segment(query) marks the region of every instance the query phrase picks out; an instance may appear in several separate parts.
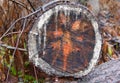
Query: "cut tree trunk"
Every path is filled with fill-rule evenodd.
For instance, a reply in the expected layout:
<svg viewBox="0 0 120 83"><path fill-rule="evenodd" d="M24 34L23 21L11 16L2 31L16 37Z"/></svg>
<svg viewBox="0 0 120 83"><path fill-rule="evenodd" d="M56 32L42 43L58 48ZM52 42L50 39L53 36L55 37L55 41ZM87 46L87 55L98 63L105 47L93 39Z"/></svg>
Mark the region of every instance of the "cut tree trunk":
<svg viewBox="0 0 120 83"><path fill-rule="evenodd" d="M91 70L94 66L98 60L101 49L102 41L101 35L99 31L97 22L94 15L92 14L90 10L83 5L82 5L75 3L70 2L65 0L66 1L54 1L44 5L41 10L45 13L41 13L41 16L35 22L35 23L30 31L28 35L28 45L29 57L30 61L34 63L36 67L40 68L43 71L47 74L52 76L65 77L70 77L79 78L79 77L87 75Z"/></svg>
<svg viewBox="0 0 120 83"><path fill-rule="evenodd" d="M101 48L101 36L99 32L97 23L94 16L91 13L87 8L81 5L78 5L75 3L68 2L64 1L59 2L52 2L40 8L45 13L41 13L41 15L32 28L29 34L28 41L29 59L38 67L42 70L49 75L68 77L70 76L73 77L78 78L82 77L81 78L81 80L72 82L70 81L60 80L54 83L111 83L109 82L115 83L120 81L120 66L119 68L120 63L120 59L118 60L112 60L106 63L102 64L95 68L91 71L91 70L94 66L94 64L96 64L98 57L99 59L99 55ZM93 27L90 28L90 27L85 30L86 25L86 23L84 28L82 29L80 28L85 19L86 16L88 18L85 20L89 20L87 24L92 23ZM91 49L92 47L89 46L89 44L87 48L85 45L89 43L90 43L91 46L91 40L93 41L92 44L94 44L95 48ZM95 34L87 34L89 33L84 31L89 31L91 31L87 29L91 29L94 30ZM79 16L82 13L84 20L80 20ZM83 64L77 63L78 61L82 61L86 64ZM78 43L74 43L73 39L74 40L77 40ZM83 55L81 58L77 55ZM87 40L89 42L83 42L84 40L86 41ZM84 55L89 55L85 58ZM57 30L56 29L56 25L58 25ZM100 10L95 10L96 13L96 11L98 12ZM84 67L80 65L84 65L86 67ZM56 8L54 7L59 4ZM89 51L89 50L94 50L90 52ZM79 8L81 10L78 12ZM71 12L67 12L66 12L66 10ZM85 47L86 50L83 50L84 48ZM59 7L60 8L62 9L60 11ZM79 31L79 34L76 32ZM80 67L81 68L76 68L76 67ZM75 18L74 16L76 16L76 20ZM93 37L93 39L91 38L89 37ZM54 82L50 82L48 83L52 83ZM73 13L72 12L75 12L75 14ZM96 8L99 9L99 7ZM82 34L82 36L78 36L81 35ZM88 60L85 59L89 58L88 59ZM76 63L72 63L75 62L77 62ZM91 4L93 3L92 1ZM65 18L68 17L70 18ZM79 17L79 22L78 20ZM83 32L85 33L84 35ZM97 40L97 45L96 43ZM90 54L86 54L87 53L88 53ZM89 62L89 67L88 65ZM89 69L84 69L87 68ZM78 72L77 74L75 73ZM80 76L85 76L83 77Z"/></svg>

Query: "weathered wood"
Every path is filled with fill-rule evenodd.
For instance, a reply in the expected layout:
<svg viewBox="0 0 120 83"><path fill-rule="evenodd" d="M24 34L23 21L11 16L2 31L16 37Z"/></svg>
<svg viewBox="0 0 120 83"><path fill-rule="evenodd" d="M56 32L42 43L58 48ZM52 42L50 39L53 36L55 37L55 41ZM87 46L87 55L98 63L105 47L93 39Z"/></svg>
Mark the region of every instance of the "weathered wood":
<svg viewBox="0 0 120 83"><path fill-rule="evenodd" d="M35 23L33 26L28 35L28 42L29 58L34 64L42 70L49 75L53 75L63 77L61 76L69 77L69 76L73 77L78 78L85 75L89 73L96 63L99 57L99 54L101 50L101 36L99 31L97 22L93 14L84 6L80 4L73 3L66 0L61 0L63 1L55 1L51 2L46 5L42 6L41 9L42 10L41 15L38 20L37 19Z"/></svg>

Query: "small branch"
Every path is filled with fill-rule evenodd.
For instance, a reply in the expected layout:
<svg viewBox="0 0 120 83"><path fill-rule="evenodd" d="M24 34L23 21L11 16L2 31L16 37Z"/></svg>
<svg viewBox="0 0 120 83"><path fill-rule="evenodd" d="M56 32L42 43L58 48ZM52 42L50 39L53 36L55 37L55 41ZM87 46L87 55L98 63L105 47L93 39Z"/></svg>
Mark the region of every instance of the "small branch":
<svg viewBox="0 0 120 83"><path fill-rule="evenodd" d="M0 44L1 47L7 47L5 48L15 50L16 48L5 44ZM27 51L27 50L22 48L18 48L16 49L22 51Z"/></svg>
<svg viewBox="0 0 120 83"><path fill-rule="evenodd" d="M14 58L15 54L19 44L20 38L21 37L26 25L27 19L24 19L23 24L22 30L17 39L16 46L15 45L15 50L13 51L12 58ZM8 82L9 75L10 71L10 69L14 60L15 59L11 60L9 68L8 68L6 80Z"/></svg>
<svg viewBox="0 0 120 83"><path fill-rule="evenodd" d="M13 29L15 24L19 21L23 19L25 19L39 12L40 10L41 12L41 8L39 9L34 12L29 14L29 15L19 18L14 22L13 22L9 28L7 30L0 38L1 41L5 35L12 29Z"/></svg>
<svg viewBox="0 0 120 83"><path fill-rule="evenodd" d="M7 36L15 34L19 34L21 32L19 31L17 32L12 32L5 35L4 37Z"/></svg>
<svg viewBox="0 0 120 83"><path fill-rule="evenodd" d="M37 11L35 9L29 0L27 0L34 12L35 11Z"/></svg>
<svg viewBox="0 0 120 83"><path fill-rule="evenodd" d="M36 81L38 83L38 79L37 72L34 64L34 70Z"/></svg>
<svg viewBox="0 0 120 83"><path fill-rule="evenodd" d="M25 6L24 5L24 4L18 1L13 0L9 0L19 5L32 12L30 9Z"/></svg>

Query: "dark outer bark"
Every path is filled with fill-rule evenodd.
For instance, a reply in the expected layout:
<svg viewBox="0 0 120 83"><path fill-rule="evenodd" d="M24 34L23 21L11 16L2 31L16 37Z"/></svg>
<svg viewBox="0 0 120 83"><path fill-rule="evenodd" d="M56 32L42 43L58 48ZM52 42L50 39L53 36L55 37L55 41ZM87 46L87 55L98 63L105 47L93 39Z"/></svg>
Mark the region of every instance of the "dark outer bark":
<svg viewBox="0 0 120 83"><path fill-rule="evenodd" d="M83 77L77 81L69 81L63 80L65 81L61 80L63 81L59 80L58 82L53 82L56 83L120 83L120 59L116 60L112 60L107 62L100 65L95 68L93 69L95 70L90 71L92 72L87 75Z"/></svg>

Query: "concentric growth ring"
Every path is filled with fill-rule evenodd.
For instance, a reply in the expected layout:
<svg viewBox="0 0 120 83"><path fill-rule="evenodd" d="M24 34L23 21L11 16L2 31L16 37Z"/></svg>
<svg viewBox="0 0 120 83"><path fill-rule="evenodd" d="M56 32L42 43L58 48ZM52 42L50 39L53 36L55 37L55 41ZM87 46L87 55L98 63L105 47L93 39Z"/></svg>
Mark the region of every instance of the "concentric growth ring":
<svg viewBox="0 0 120 83"><path fill-rule="evenodd" d="M43 12L39 18L35 22L35 23L30 31L28 35L28 42L29 58L34 64L46 73L50 75L63 76L71 76L77 78L78 78L87 74L88 74L97 62L100 53L101 47L101 36L99 32L98 25L93 15L87 8L82 5L73 3L68 1L54 1L42 7Z"/></svg>

